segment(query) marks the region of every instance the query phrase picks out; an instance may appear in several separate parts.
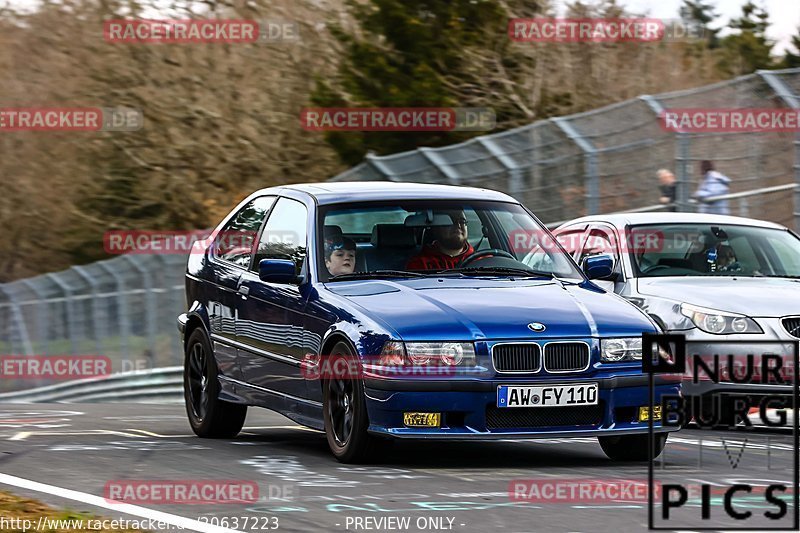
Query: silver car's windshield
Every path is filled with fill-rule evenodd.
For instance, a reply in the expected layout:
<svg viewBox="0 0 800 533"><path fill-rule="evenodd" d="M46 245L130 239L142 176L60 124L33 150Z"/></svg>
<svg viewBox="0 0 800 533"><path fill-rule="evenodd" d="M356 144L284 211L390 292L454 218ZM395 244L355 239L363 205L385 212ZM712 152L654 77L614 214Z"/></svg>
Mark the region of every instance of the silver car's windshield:
<svg viewBox="0 0 800 533"><path fill-rule="evenodd" d="M713 224L686 224L641 225L630 228L631 232L650 236L651 247L630 251L634 267L639 277L673 276L739 276L800 278L800 240L788 231L779 229L735 225Z"/></svg>

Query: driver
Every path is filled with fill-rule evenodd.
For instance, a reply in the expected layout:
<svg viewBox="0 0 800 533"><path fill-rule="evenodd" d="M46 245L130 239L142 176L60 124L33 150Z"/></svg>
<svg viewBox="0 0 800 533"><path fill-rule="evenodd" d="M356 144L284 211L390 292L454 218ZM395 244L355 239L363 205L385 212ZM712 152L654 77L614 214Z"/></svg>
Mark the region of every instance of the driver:
<svg viewBox="0 0 800 533"><path fill-rule="evenodd" d="M474 249L467 240L468 236L467 221L463 210L443 210L435 213L448 215L453 222L450 226L433 226L431 230L433 238L432 243L424 246L420 253L409 260L406 266L406 270L444 270L453 268L465 258L474 253Z"/></svg>
<svg viewBox="0 0 800 533"><path fill-rule="evenodd" d="M740 271L741 267L736 258L734 251L731 246L725 245L720 245L717 250L718 255L717 262L717 267L722 271Z"/></svg>

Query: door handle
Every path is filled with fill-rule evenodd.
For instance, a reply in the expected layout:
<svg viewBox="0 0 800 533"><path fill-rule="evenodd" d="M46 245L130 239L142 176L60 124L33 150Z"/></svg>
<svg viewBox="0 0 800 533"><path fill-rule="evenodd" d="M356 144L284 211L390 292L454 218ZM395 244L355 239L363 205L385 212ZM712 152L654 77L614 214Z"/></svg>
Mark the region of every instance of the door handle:
<svg viewBox="0 0 800 533"><path fill-rule="evenodd" d="M241 285L243 286L239 286L238 291L241 295L245 296L249 295L250 290L248 286Z"/></svg>

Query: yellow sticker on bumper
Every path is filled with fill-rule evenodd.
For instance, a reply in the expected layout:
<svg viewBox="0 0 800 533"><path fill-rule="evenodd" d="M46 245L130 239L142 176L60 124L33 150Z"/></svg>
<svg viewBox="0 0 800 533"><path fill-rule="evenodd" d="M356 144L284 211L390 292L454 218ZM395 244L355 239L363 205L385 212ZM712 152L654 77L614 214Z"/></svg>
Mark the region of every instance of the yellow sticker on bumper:
<svg viewBox="0 0 800 533"><path fill-rule="evenodd" d="M404 415L404 425L408 427L439 427L441 420L441 413L406 412Z"/></svg>
<svg viewBox="0 0 800 533"><path fill-rule="evenodd" d="M649 407L639 407L639 421L644 422L648 420ZM653 420L661 420L662 414L661 410L661 406L653 406Z"/></svg>

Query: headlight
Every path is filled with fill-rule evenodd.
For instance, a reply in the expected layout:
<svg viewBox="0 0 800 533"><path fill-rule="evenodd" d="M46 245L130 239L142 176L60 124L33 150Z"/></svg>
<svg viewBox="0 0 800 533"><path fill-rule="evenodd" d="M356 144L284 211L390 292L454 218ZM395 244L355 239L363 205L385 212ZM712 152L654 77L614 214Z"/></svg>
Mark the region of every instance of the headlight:
<svg viewBox="0 0 800 533"><path fill-rule="evenodd" d="M473 343L445 342L413 342L403 343L396 341L390 341L385 344L381 356L382 361L389 360L396 364L408 364L416 366L455 366L468 367L477 365ZM405 350L405 358L400 362L401 350Z"/></svg>
<svg viewBox="0 0 800 533"><path fill-rule="evenodd" d="M713 334L761 333L763 332L756 322L752 319L743 315L715 310L696 306L689 304L681 304L681 314L691 319L694 324L703 331Z"/></svg>
<svg viewBox="0 0 800 533"><path fill-rule="evenodd" d="M609 338L600 340L601 352L601 361L606 362L640 361L642 358L642 337L632 337L630 338Z"/></svg>

